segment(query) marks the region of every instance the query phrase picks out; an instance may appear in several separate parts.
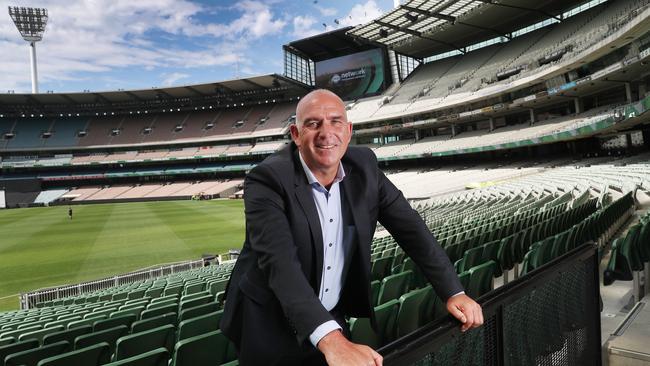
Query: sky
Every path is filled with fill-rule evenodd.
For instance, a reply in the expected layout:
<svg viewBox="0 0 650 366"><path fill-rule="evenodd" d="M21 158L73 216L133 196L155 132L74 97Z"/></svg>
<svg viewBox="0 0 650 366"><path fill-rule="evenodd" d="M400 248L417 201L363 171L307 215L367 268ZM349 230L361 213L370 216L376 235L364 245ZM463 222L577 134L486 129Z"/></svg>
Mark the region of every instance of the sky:
<svg viewBox="0 0 650 366"><path fill-rule="evenodd" d="M273 73L283 74L282 44L341 27L365 23L392 9L394 0L245 0L241 1L137 0L0 0L0 92L31 93L29 46L21 37L8 13L8 6L42 7L48 9L49 19L43 39L36 45L40 92L71 92L139 89L203 83Z"/></svg>

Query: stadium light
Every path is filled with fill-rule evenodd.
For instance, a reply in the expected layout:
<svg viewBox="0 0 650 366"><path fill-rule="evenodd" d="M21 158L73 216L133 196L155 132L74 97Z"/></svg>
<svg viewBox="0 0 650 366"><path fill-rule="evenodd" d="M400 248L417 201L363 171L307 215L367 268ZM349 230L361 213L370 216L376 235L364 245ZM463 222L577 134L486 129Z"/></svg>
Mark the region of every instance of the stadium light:
<svg viewBox="0 0 650 366"><path fill-rule="evenodd" d="M30 43L31 76L32 88L32 93L38 93L38 82L36 60L36 51L35 46L36 42L41 41L43 36L48 19L48 14L47 9L38 8L14 7L8 6L9 14L24 40Z"/></svg>

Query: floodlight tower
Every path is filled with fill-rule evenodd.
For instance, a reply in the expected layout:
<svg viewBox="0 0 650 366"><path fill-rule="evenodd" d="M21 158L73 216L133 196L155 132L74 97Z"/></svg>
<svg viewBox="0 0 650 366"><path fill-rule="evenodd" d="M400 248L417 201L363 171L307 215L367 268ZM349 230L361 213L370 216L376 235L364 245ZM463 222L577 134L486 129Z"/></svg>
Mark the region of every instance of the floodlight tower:
<svg viewBox="0 0 650 366"><path fill-rule="evenodd" d="M31 76L32 88L32 93L38 93L38 78L37 73L36 48L36 42L41 41L43 36L48 19L48 14L47 9L39 8L13 7L9 6L9 14L24 40L30 43Z"/></svg>

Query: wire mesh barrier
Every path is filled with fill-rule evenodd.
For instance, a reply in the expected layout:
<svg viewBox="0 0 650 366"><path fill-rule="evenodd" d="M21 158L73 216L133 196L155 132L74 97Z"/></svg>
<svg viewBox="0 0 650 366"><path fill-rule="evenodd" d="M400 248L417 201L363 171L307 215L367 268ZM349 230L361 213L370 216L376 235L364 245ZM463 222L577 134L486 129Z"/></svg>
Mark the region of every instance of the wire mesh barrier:
<svg viewBox="0 0 650 366"><path fill-rule="evenodd" d="M409 365L418 366L441 365L538 365L542 366L579 365L601 365L600 312L597 247L590 243L578 248L526 275L491 292L479 299L484 311L485 322L482 327L461 334L458 321L447 318L430 324L380 349L386 365Z"/></svg>

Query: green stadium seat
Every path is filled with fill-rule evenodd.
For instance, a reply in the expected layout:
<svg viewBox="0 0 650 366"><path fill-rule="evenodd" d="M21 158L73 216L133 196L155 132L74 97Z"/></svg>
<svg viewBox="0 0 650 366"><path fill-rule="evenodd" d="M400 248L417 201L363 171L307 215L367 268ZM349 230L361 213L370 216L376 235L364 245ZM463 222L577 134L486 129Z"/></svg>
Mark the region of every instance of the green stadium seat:
<svg viewBox="0 0 650 366"><path fill-rule="evenodd" d="M151 297L152 299L159 298L162 294L164 290L164 288L160 287L156 288L151 288L145 291L144 297Z"/></svg>
<svg viewBox="0 0 650 366"><path fill-rule="evenodd" d="M207 295L196 298L185 301L181 301L179 304L179 312L181 312L186 309L200 305L206 304L212 302L215 298L211 295Z"/></svg>
<svg viewBox="0 0 650 366"><path fill-rule="evenodd" d="M68 323L67 327L68 329L72 329L78 327L91 326L92 328L93 323L97 321L98 320L92 319L84 319L80 320L74 321Z"/></svg>
<svg viewBox="0 0 650 366"><path fill-rule="evenodd" d="M229 345L229 341L219 330L183 340L176 343L173 357L172 366L187 366L210 365L219 365L228 361L227 356Z"/></svg>
<svg viewBox="0 0 650 366"><path fill-rule="evenodd" d="M202 315L220 310L219 304L216 302L211 302L206 304L200 305L186 309L180 312L178 319L179 323L185 320L193 318Z"/></svg>
<svg viewBox="0 0 650 366"><path fill-rule="evenodd" d="M159 348L154 350L153 350L137 355L107 364L106 366L168 366L169 352L164 348Z"/></svg>
<svg viewBox="0 0 650 366"><path fill-rule="evenodd" d="M128 314L126 315L100 320L93 323L93 332L95 332L111 328L121 325L125 325L129 329L134 321L138 318L132 314Z"/></svg>
<svg viewBox="0 0 650 366"><path fill-rule="evenodd" d="M350 318L350 325L351 340L356 343L365 344L376 349L389 342L395 338L395 321L398 313L399 301L395 299L373 308L377 327L377 333L373 329L369 318Z"/></svg>
<svg viewBox="0 0 650 366"><path fill-rule="evenodd" d="M26 350L8 355L5 358L5 366L17 366L21 365L26 366L35 366L43 359L67 352L71 349L70 344L66 341L62 341L55 343L46 345L36 348Z"/></svg>
<svg viewBox="0 0 650 366"><path fill-rule="evenodd" d="M396 329L397 337L401 337L412 332L425 323L422 317L422 308L426 307L428 298L430 292L430 288L424 288L422 289L417 289L403 295L399 298L399 308L396 323Z"/></svg>
<svg viewBox="0 0 650 366"><path fill-rule="evenodd" d="M42 329L42 325L35 325L33 326L25 327L25 328L8 331L4 331L0 332L0 337L5 338L10 337L19 338L22 334Z"/></svg>
<svg viewBox="0 0 650 366"><path fill-rule="evenodd" d="M183 292L186 295L198 293L203 292L206 284L203 282L196 282L198 283L187 284Z"/></svg>
<svg viewBox="0 0 650 366"><path fill-rule="evenodd" d="M397 299L408 290L409 283L413 272L409 270L401 273L385 277L382 281L381 288L379 293L378 304L380 305L394 299Z"/></svg>
<svg viewBox="0 0 650 366"><path fill-rule="evenodd" d="M178 341L209 332L219 330L219 326L223 311L217 311L182 321L179 325L177 339Z"/></svg>
<svg viewBox="0 0 650 366"><path fill-rule="evenodd" d="M91 333L92 331L92 325L86 325L60 331L43 336L43 344L49 344L58 342L64 340L68 341L70 344L74 344L74 340L79 336Z"/></svg>
<svg viewBox="0 0 650 366"><path fill-rule="evenodd" d="M28 332L21 334L18 338L20 341L28 339L35 339L39 341L39 343L43 343L43 337L49 334L61 331L65 328L61 325L57 325L52 327Z"/></svg>
<svg viewBox="0 0 650 366"><path fill-rule="evenodd" d="M150 309L144 310L141 314L141 319L147 319L172 312L176 313L178 310L178 306L175 304L169 304L171 305L166 305Z"/></svg>
<svg viewBox="0 0 650 366"><path fill-rule="evenodd" d="M140 306L133 307L126 309L122 309L112 313L109 316L109 318L113 318L120 317L128 315L132 315L136 317L136 319L140 318L141 313L145 310L145 306L140 305Z"/></svg>
<svg viewBox="0 0 650 366"><path fill-rule="evenodd" d="M4 365L4 361L7 356L16 353L32 349L39 347L39 342L33 338L29 340L16 342L8 345L0 346L0 366Z"/></svg>
<svg viewBox="0 0 650 366"><path fill-rule="evenodd" d="M170 324L142 332L124 336L118 339L116 345L115 360L119 360L127 358L162 347L171 352L174 343L175 327Z"/></svg>
<svg viewBox="0 0 650 366"><path fill-rule="evenodd" d="M154 317L140 320L132 323L131 330L132 333L136 333L155 328L165 325L169 324L176 325L177 319L177 313L168 313Z"/></svg>
<svg viewBox="0 0 650 366"><path fill-rule="evenodd" d="M111 349L111 354L114 353L115 343L118 339L128 333L128 329L126 325L121 325L116 327L84 335L78 336L75 340L74 345L74 349L78 349L88 347L99 343L106 342Z"/></svg>
<svg viewBox="0 0 650 366"><path fill-rule="evenodd" d="M410 288L418 288L425 287L428 283L421 270L420 269L411 258L406 258L402 263L402 267L400 272L412 271L413 274L410 282Z"/></svg>
<svg viewBox="0 0 650 366"><path fill-rule="evenodd" d="M469 285L466 287L467 295L475 299L485 294L493 289L493 283L494 271L496 267L496 262L492 261L487 262L473 267L469 269Z"/></svg>
<svg viewBox="0 0 650 366"><path fill-rule="evenodd" d="M385 257L376 259L372 263L371 276L371 280L377 280L381 281L390 271L390 265L392 264L393 258L391 257Z"/></svg>
<svg viewBox="0 0 650 366"><path fill-rule="evenodd" d="M0 341L0 346L3 346L11 344L15 342L15 338L13 337L8 337L6 338L1 338Z"/></svg>
<svg viewBox="0 0 650 366"><path fill-rule="evenodd" d="M208 285L209 292L213 295L216 295L218 292L225 291L228 283L229 279L224 279L226 280L219 280L211 282Z"/></svg>
<svg viewBox="0 0 650 366"><path fill-rule="evenodd" d="M103 365L109 362L111 357L109 344L105 343L100 343L88 347L72 351L43 359L36 365L41 366L71 366L75 365L92 366L98 366Z"/></svg>
<svg viewBox="0 0 650 366"><path fill-rule="evenodd" d="M483 256L483 252L484 248L480 246L466 250L462 258L462 267L457 269L457 273L462 272L483 262L482 260Z"/></svg>

